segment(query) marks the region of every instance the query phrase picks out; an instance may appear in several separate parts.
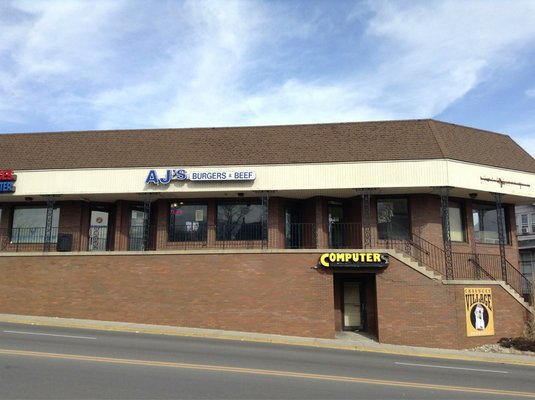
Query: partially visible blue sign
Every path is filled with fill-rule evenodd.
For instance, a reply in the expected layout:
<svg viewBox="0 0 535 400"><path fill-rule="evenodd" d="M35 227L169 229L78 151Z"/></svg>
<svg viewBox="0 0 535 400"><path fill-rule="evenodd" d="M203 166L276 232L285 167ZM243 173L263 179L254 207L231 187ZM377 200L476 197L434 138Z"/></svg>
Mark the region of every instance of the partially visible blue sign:
<svg viewBox="0 0 535 400"><path fill-rule="evenodd" d="M0 170L0 193L11 193L15 192L15 188L14 183L16 179L16 175L14 174L12 170Z"/></svg>

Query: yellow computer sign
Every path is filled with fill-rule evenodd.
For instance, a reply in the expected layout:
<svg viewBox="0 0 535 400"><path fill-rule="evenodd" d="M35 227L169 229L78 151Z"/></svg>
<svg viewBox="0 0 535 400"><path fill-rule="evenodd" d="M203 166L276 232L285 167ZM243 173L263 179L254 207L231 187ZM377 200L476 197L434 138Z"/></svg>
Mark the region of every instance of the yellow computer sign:
<svg viewBox="0 0 535 400"><path fill-rule="evenodd" d="M464 288L464 298L466 318L467 336L471 337L478 336L490 336L494 335L494 326L493 307L492 290L489 288Z"/></svg>
<svg viewBox="0 0 535 400"><path fill-rule="evenodd" d="M322 267L329 268L384 268L388 266L389 262L388 254L367 252L356 253L342 252L335 253L334 251L330 253L325 253L320 256L319 263Z"/></svg>

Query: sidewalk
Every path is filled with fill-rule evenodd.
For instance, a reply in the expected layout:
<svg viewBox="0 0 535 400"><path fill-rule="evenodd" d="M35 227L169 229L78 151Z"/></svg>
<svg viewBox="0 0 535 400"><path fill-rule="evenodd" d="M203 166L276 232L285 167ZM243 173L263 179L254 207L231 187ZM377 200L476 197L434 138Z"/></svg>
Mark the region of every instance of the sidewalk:
<svg viewBox="0 0 535 400"><path fill-rule="evenodd" d="M473 361L519 365L535 367L535 357L527 355L489 353L467 350L455 350L417 347L382 344L363 335L347 332L338 333L336 339L323 339L289 336L242 332L154 325L106 321L88 320L4 314L0 314L0 322L57 327L110 331L149 334L156 334L187 337L199 337L203 338L280 344L321 348L382 353L398 355Z"/></svg>

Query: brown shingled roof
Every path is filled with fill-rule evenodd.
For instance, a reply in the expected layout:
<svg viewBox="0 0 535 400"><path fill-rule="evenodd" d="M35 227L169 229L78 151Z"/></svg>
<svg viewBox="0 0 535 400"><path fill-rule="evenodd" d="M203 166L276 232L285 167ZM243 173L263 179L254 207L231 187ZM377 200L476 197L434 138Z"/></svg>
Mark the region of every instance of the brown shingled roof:
<svg viewBox="0 0 535 400"><path fill-rule="evenodd" d="M450 159L535 173L535 160L508 136L432 120L403 120L393 121L222 128L162 129L66 132L0 135L0 152L2 159L2 167L17 170L138 167L248 165L301 163L440 159Z"/></svg>

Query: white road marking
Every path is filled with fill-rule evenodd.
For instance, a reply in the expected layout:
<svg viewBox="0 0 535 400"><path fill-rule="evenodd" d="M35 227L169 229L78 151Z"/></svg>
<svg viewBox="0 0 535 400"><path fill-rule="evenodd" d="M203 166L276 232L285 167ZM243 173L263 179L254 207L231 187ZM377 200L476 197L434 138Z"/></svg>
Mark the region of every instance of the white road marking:
<svg viewBox="0 0 535 400"><path fill-rule="evenodd" d="M81 336L65 335L58 334L38 333L34 332L16 331L5 330L3 331L4 333L17 334L32 335L47 336L58 337L69 338L82 339L91 340L95 340L98 338L94 337Z"/></svg>
<svg viewBox="0 0 535 400"><path fill-rule="evenodd" d="M505 374L509 373L507 371L495 370L480 369L470 368L460 367L442 366L436 365L420 364L408 363L396 362L394 363L398 365L413 366L431 368L453 369L458 370L474 371L481 372L498 373Z"/></svg>

